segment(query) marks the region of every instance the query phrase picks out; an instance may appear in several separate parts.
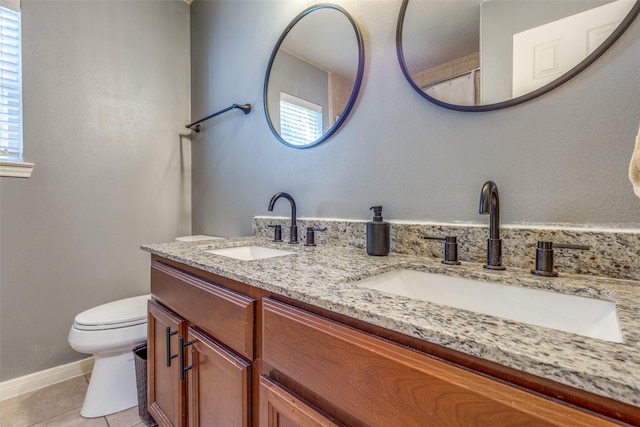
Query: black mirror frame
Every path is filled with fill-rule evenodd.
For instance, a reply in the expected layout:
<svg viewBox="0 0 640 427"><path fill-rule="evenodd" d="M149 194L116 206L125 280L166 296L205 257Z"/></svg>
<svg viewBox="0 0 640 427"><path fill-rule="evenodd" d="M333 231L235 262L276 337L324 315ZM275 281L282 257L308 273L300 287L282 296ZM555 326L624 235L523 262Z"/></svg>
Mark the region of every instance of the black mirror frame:
<svg viewBox="0 0 640 427"><path fill-rule="evenodd" d="M300 149L310 148L316 146L329 139L340 127L345 122L357 99L363 79L365 58L364 45L361 32L355 21L345 9L337 5L331 4L317 4L306 9L294 18L285 29L279 38L270 57L268 64L264 82L263 96L263 100L265 115L270 129L273 134L280 142L289 147ZM303 18L312 12L321 9L333 9L342 13L349 21L353 27L358 45L358 69L352 92L344 110L337 121L318 140L303 146L291 144L284 140L277 131L274 126L269 115L267 99L267 91L269 79L274 61L281 45L286 37L296 24Z"/></svg>
<svg viewBox="0 0 640 427"><path fill-rule="evenodd" d="M546 93L556 88L576 76L590 65L604 53L621 35L630 25L640 12L640 0L636 0L635 4L627 15L613 33L597 48L583 60L574 67L555 80L531 92L512 99L497 103L483 105L469 106L451 104L430 96L420 89L413 80L407 68L402 47L402 33L404 20L409 0L403 0L400 10L396 30L396 49L400 67L405 77L414 90L427 100L442 107L452 110L467 112L481 112L497 110L517 105L529 101Z"/></svg>

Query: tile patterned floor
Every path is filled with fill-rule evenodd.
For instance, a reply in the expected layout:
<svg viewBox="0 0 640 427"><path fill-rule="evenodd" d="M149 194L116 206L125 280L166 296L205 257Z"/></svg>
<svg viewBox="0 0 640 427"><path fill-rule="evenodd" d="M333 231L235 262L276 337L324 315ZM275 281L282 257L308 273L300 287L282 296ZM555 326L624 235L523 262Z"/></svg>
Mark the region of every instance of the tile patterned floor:
<svg viewBox="0 0 640 427"><path fill-rule="evenodd" d="M104 417L91 419L85 419L80 416L80 410L88 384L88 378L82 376L32 392L9 399L0 402L0 427L141 427L146 427L138 415L138 408L136 407Z"/></svg>

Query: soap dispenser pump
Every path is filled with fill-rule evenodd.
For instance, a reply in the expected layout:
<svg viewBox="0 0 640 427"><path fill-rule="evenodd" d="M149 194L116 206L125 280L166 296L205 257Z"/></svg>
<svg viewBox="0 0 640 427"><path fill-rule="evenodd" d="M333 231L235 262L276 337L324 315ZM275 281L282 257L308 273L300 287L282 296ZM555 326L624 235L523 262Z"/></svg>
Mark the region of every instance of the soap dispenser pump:
<svg viewBox="0 0 640 427"><path fill-rule="evenodd" d="M385 256L389 254L390 246L390 224L383 221L382 212L382 206L374 206L369 209L374 211L373 220L367 223L367 252L369 255L380 256Z"/></svg>

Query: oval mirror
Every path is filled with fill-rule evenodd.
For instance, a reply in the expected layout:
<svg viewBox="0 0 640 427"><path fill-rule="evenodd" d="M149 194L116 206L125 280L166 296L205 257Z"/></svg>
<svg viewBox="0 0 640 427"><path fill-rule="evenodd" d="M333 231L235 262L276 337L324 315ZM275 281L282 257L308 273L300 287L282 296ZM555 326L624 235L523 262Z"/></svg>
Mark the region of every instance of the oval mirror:
<svg viewBox="0 0 640 427"><path fill-rule="evenodd" d="M403 73L413 88L428 100L446 108L462 111L486 111L509 107L532 99L553 89L576 75L590 64L610 46L630 24L640 9L640 1L632 0L603 1L593 0L559 0L549 1L527 0L403 0L397 24L396 43L398 57Z"/></svg>
<svg viewBox="0 0 640 427"><path fill-rule="evenodd" d="M267 121L272 132L283 144L296 148L308 148L326 141L345 121L356 100L362 81L364 66L364 49L360 31L355 22L343 8L335 5L319 4L304 10L288 25L277 42L269 61L264 84L264 105Z"/></svg>

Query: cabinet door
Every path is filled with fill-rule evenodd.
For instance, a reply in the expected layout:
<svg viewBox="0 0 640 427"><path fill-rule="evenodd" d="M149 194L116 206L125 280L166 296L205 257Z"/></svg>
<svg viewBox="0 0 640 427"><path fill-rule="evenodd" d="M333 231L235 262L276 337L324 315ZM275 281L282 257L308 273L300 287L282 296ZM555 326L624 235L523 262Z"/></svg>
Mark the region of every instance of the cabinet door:
<svg viewBox="0 0 640 427"><path fill-rule="evenodd" d="M179 337L184 336L185 330L185 322L174 314L154 302L150 301L148 307L148 410L159 425L176 427L185 425L185 391L184 384L180 381L179 350Z"/></svg>
<svg viewBox="0 0 640 427"><path fill-rule="evenodd" d="M188 328L188 345L184 351L188 353L187 382L189 409L188 426L214 427L219 426L232 427L230 426L248 427L250 423L250 365L223 348L197 329Z"/></svg>
<svg viewBox="0 0 640 427"><path fill-rule="evenodd" d="M339 425L278 385L263 376L260 379L260 427L338 427Z"/></svg>
<svg viewBox="0 0 640 427"><path fill-rule="evenodd" d="M611 422L569 406L403 347L274 300L264 299L262 314L262 361L271 368L267 371L271 377L283 382L280 378L295 383L297 392L310 401L323 403L321 409L349 425L420 427L425 426L489 426L493 427L532 426L568 426L577 427L614 426Z"/></svg>

